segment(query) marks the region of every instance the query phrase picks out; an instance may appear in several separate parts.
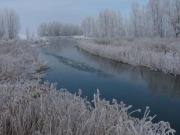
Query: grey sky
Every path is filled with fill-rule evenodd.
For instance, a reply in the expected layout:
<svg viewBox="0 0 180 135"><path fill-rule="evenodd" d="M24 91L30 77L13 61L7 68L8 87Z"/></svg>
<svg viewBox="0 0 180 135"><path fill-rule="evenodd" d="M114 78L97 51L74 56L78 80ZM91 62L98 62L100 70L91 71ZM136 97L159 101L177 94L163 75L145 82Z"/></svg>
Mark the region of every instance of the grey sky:
<svg viewBox="0 0 180 135"><path fill-rule="evenodd" d="M48 21L57 20L65 23L69 23L80 24L80 23L84 17L88 15L97 16L99 11L100 11L107 8L112 9L114 9L120 11L123 16L129 16L131 8L131 4L134 2L138 2L141 6L146 4L148 0L0 0L0 9L7 8L13 8L16 10L20 17L21 23L21 33L24 33L26 28L28 27L31 31L35 32L37 27L39 23L46 21Z"/></svg>

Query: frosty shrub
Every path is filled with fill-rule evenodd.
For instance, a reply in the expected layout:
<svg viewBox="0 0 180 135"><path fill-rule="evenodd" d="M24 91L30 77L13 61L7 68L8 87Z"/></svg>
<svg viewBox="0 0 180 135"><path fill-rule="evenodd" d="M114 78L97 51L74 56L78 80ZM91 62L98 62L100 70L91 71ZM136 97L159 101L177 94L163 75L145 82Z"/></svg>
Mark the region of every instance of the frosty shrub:
<svg viewBox="0 0 180 135"><path fill-rule="evenodd" d="M81 91L77 94L71 94L64 89L56 90L55 85L47 83L41 84L33 81L24 83L21 82L13 84L9 83L6 87L0 88L0 134L3 135L86 135L152 135L173 135L175 131L171 128L169 123L162 121L158 123L153 123L152 121L154 117L149 116L150 111L148 107L147 107L142 119L132 117L130 114L140 112L140 110L130 111L131 106L126 106L123 102L119 103L114 99L111 104L105 100L101 100L99 96L99 91L94 95L93 106L92 108L91 103L85 99L81 98Z"/></svg>
<svg viewBox="0 0 180 135"><path fill-rule="evenodd" d="M31 75L36 72L42 70L40 69L46 66L46 65L42 58L39 55L29 43L25 41L18 41L12 40L14 41L0 41L0 81L5 80L10 80L15 79L18 77L26 77Z"/></svg>
<svg viewBox="0 0 180 135"><path fill-rule="evenodd" d="M100 56L106 58L126 63L137 66L143 66L148 67L155 70L160 70L167 73L180 74L180 40L178 39L169 39L153 38L155 39L147 38L139 38L131 40L126 39L128 38L124 38L120 39L115 39L111 45L97 44L102 42L98 42L93 40L88 39L79 39L78 42L78 47L92 54Z"/></svg>

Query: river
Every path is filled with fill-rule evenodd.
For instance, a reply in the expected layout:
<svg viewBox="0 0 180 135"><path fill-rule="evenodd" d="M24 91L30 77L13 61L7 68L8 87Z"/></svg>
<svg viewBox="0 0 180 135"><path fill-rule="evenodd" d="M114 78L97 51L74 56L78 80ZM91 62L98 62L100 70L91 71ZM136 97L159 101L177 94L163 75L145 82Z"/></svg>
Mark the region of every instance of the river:
<svg viewBox="0 0 180 135"><path fill-rule="evenodd" d="M50 82L58 82L57 88L66 88L69 92L74 93L81 89L83 93L83 97L87 97L89 101L92 100L94 92L95 94L98 88L100 90L101 98L111 101L113 99L117 99L119 103L121 101L128 105L133 105L133 109L141 109L143 112L134 114L135 117L142 117L146 106L149 106L151 111L150 115L152 116L157 115L153 122L163 121L161 120L170 122L172 128L176 130L176 134L179 135L180 133L180 77L156 71L149 70L148 68L142 67L137 67L110 60L105 59L100 57L89 54L81 50L76 47L77 42L71 38L65 37L63 38L54 38L50 40L50 44L46 47L42 48L41 51L50 66L51 67L47 70L46 79Z"/></svg>

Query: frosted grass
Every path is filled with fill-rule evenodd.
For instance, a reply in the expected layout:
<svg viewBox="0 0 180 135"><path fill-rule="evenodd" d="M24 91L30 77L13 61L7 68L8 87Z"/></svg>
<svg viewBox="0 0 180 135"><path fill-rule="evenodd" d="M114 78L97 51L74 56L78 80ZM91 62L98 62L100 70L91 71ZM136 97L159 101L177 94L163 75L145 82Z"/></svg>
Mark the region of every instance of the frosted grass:
<svg viewBox="0 0 180 135"><path fill-rule="evenodd" d="M141 119L132 117L131 114L140 112L140 110L130 111L132 106L127 106L122 102L118 103L114 99L110 105L110 102L105 100L101 100L99 96L99 90L96 95L94 93L93 108L90 103L85 99L81 98L81 91L78 92L78 94L70 94L66 89L56 90L56 85L47 83L42 84L32 81L22 83L15 83L14 85L9 83L9 86L0 89L0 135L42 135L99 135L172 135L176 132L171 128L169 123L161 121L158 123L153 123L152 121L154 117L149 116L150 111L148 107L145 109L144 115Z"/></svg>
<svg viewBox="0 0 180 135"><path fill-rule="evenodd" d="M11 41L0 41L0 81L5 80L10 80L15 79L18 77L27 77L32 75L32 76L43 68L44 68L47 66L45 62L41 57L35 50L32 46L31 48L31 44L26 41L18 40L13 40Z"/></svg>
<svg viewBox="0 0 180 135"><path fill-rule="evenodd" d="M77 46L81 49L86 51L92 54L100 56L106 58L126 63L137 66L144 66L150 68L154 70L160 70L166 73L180 74L180 40L178 39L151 39L149 38L145 39L141 38L137 39L131 38L124 38L120 39L108 39L98 39L92 40L88 39L80 39L78 40L78 44Z"/></svg>

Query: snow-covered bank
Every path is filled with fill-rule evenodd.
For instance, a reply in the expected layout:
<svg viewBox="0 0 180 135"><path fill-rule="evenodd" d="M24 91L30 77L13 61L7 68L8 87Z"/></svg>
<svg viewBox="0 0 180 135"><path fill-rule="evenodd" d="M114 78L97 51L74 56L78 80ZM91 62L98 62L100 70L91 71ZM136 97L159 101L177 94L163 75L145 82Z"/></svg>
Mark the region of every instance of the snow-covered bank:
<svg viewBox="0 0 180 135"><path fill-rule="evenodd" d="M16 41L17 40L14 40L10 41L0 41L0 81L11 80L16 79L19 77L23 77L21 78L33 76L35 75L37 78L36 73L39 71L43 68L47 67L44 60L41 57L34 49L29 42L20 40Z"/></svg>
<svg viewBox="0 0 180 135"><path fill-rule="evenodd" d="M78 40L78 47L92 54L100 56L106 58L126 63L137 66L143 66L148 67L155 70L160 70L167 73L180 74L180 39L150 39L152 38L145 39L141 38L141 39L126 38L118 39L114 40L110 39L84 39Z"/></svg>
<svg viewBox="0 0 180 135"><path fill-rule="evenodd" d="M86 37L83 35L79 36L73 36L74 39L92 39L90 37Z"/></svg>
<svg viewBox="0 0 180 135"><path fill-rule="evenodd" d="M16 66L11 68L15 71L21 71L11 77L1 78L2 79L10 79L9 81L2 84L2 86L0 81L0 135L48 135L56 135L66 134L64 135L74 134L105 135L119 134L126 135L163 135L168 133L173 135L174 131L168 122L163 122L153 123L152 121L154 117L149 117L149 108L147 108L142 118L138 118L132 117L131 113L137 113L141 110L132 111L132 106L127 106L123 103L118 104L116 100L113 100L111 104L105 100L101 100L98 92L94 96L93 106L85 99L81 98L81 91L77 94L73 95L66 90L57 90L54 84L45 83L41 84L36 80L13 79L25 75L29 76L28 72L32 71L36 72L42 69L42 65L38 59L40 57L31 45L25 41L10 41L8 42L1 42L1 49L2 56L6 55L8 57L1 57L5 64L6 60L8 60L10 64L17 62ZM10 66L4 64L3 68ZM10 60L6 59L10 56Z"/></svg>
<svg viewBox="0 0 180 135"><path fill-rule="evenodd" d="M91 106L91 103L82 98L81 97L81 91L76 95L71 94L65 90L57 90L53 84L50 85L49 83L39 84L34 81L30 81L23 84L17 82L16 85L7 87L3 89L0 89L0 134L3 135L46 135L68 135L72 134L81 135L87 134L92 135L155 135L163 135L167 134L172 135L174 134L174 130L170 128L170 123L162 121L158 123L153 123L152 121L154 117L150 117L149 114L150 112L148 107L147 107L143 118L139 119L131 116L132 113L137 113L141 110L136 110L134 111L130 110L133 106L127 106L123 103L118 104L116 100L113 100L111 105L107 100L101 100L99 96L99 91L94 96L94 107Z"/></svg>

